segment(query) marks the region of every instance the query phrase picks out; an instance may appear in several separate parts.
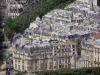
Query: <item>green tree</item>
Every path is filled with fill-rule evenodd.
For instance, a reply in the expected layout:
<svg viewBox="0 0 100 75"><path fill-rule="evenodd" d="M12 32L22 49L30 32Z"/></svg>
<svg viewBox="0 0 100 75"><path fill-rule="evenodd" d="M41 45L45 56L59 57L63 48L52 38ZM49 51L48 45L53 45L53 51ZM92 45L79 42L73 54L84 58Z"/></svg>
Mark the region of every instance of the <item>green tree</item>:
<svg viewBox="0 0 100 75"><path fill-rule="evenodd" d="M48 71L43 73L42 71L39 75L100 75L100 67L89 67L91 68L87 68L73 69L62 69L54 71Z"/></svg>
<svg viewBox="0 0 100 75"><path fill-rule="evenodd" d="M26 70L25 72L18 71L15 75L23 75L27 74Z"/></svg>
<svg viewBox="0 0 100 75"><path fill-rule="evenodd" d="M13 29L12 31L11 28L13 21L13 19L9 17L6 21L4 29L5 31L5 33L8 38L9 39L13 37L14 33Z"/></svg>
<svg viewBox="0 0 100 75"><path fill-rule="evenodd" d="M5 31L5 33L9 40L11 40L13 37L15 33L19 33L23 32L27 25L26 25L23 17L18 17L14 19L13 20L10 16L6 21L4 29Z"/></svg>
<svg viewBox="0 0 100 75"><path fill-rule="evenodd" d="M41 17L50 11L56 8L63 8L74 1L76 0L44 0L44 2L41 6L41 7L38 8L33 11L31 15L30 15L28 19L29 23L35 20L35 19L38 15L40 18L43 18Z"/></svg>

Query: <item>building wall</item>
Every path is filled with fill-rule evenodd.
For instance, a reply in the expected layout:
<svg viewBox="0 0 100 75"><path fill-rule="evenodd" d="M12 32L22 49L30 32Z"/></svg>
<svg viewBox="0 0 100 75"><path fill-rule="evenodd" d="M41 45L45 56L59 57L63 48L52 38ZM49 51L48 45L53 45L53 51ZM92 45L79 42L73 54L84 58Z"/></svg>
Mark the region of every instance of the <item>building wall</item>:
<svg viewBox="0 0 100 75"><path fill-rule="evenodd" d="M77 61L76 64L76 68L84 68L89 67L89 61L83 61L85 60L81 61Z"/></svg>
<svg viewBox="0 0 100 75"><path fill-rule="evenodd" d="M27 56L28 55L24 53L14 52L13 55L14 59L13 57L13 63L16 63L13 65L15 70L24 71L28 70L28 64L27 66L28 60L31 58ZM24 65L24 70L23 68Z"/></svg>
<svg viewBox="0 0 100 75"><path fill-rule="evenodd" d="M78 0L77 1L85 2L91 4L92 4L92 1L93 1L93 4L96 5L99 3L99 0Z"/></svg>
<svg viewBox="0 0 100 75"><path fill-rule="evenodd" d="M76 53L77 55L76 49L76 45L74 44L70 45L68 49L68 45L56 45L55 44L54 49L51 47L53 49L50 49L50 48L45 50L45 48L43 52L35 52L30 55L29 53L27 54L26 52L26 54L23 52L14 51L13 54L13 58L14 64L13 62L14 68L15 70L24 71L26 71L30 73L35 74L42 71L55 70L65 68L70 68L75 67L75 63L73 63L74 59L72 60L73 57ZM24 64L23 62L24 60ZM17 69L16 67L17 65Z"/></svg>
<svg viewBox="0 0 100 75"><path fill-rule="evenodd" d="M88 45L84 45L86 46L82 46L82 57L84 55L89 57L90 63L89 62L90 67L96 67L100 66L100 51L99 53L100 49L100 48L97 48L93 46L92 47Z"/></svg>
<svg viewBox="0 0 100 75"><path fill-rule="evenodd" d="M43 0L10 0L8 1L7 2L7 6L8 16L13 17L14 17L22 15L23 17L27 17L25 16L29 15L29 13L33 11L33 10L37 8L42 4ZM12 6L12 4L16 5L16 4L20 4L21 5L22 3L23 9L22 7L23 11L21 12L18 11L18 10L11 12L11 10L10 10ZM14 9L19 9L17 5L16 8Z"/></svg>
<svg viewBox="0 0 100 75"><path fill-rule="evenodd" d="M89 0L78 0L76 1L80 1L84 2L89 3Z"/></svg>
<svg viewBox="0 0 100 75"><path fill-rule="evenodd" d="M97 0L93 0L94 5L96 5L96 7L99 1Z"/></svg>

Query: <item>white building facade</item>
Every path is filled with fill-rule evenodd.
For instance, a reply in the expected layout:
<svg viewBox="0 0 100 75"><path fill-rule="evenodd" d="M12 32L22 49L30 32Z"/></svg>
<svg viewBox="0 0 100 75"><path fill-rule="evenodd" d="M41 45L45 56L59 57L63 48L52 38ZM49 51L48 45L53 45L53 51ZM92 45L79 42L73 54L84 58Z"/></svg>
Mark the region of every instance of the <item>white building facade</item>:
<svg viewBox="0 0 100 75"><path fill-rule="evenodd" d="M98 0L76 0L78 1L85 2L91 4L93 3L93 5L97 5L98 3L97 4Z"/></svg>

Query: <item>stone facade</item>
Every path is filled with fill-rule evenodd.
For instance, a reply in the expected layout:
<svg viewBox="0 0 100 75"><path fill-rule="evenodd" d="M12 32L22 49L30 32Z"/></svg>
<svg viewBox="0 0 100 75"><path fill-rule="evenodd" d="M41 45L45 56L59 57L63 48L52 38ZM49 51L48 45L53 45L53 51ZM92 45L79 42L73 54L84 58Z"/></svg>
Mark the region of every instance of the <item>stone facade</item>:
<svg viewBox="0 0 100 75"><path fill-rule="evenodd" d="M37 8L42 4L43 0L8 0L7 3L7 8L8 16L12 17L13 18L17 16L24 15L26 17L27 16L26 13L30 13L32 11ZM27 11L28 11L29 12L27 12Z"/></svg>
<svg viewBox="0 0 100 75"><path fill-rule="evenodd" d="M51 43L50 46L38 47L32 49L31 52L28 53L24 51L20 52L17 50L16 49L13 53L13 55L14 69L20 71L27 71L30 75L30 73L32 74L36 74L42 71L56 70L64 68L75 68L75 65L74 56L77 54L76 45L75 43L69 43L67 40L67 43L60 43L62 42L58 43Z"/></svg>
<svg viewBox="0 0 100 75"><path fill-rule="evenodd" d="M82 56L88 56L90 61L89 65L90 67L97 67L100 66L100 44L98 46L97 43L95 43L95 41L92 42L92 41L90 42L82 44L82 50L81 50ZM95 44L94 43L95 43Z"/></svg>

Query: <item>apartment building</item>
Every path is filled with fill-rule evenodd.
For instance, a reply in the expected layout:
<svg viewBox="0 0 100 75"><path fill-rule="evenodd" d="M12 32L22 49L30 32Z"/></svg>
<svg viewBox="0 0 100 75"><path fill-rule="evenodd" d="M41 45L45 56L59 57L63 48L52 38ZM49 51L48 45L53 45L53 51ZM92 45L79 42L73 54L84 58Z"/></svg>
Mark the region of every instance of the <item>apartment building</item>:
<svg viewBox="0 0 100 75"><path fill-rule="evenodd" d="M26 2L30 0L16 0L14 0L20 4L25 4L28 3Z"/></svg>
<svg viewBox="0 0 100 75"><path fill-rule="evenodd" d="M79 1L85 2L91 4L93 3L93 5L98 5L98 2L100 1L96 0L76 0Z"/></svg>
<svg viewBox="0 0 100 75"><path fill-rule="evenodd" d="M100 66L100 39L95 40L91 39L86 41L82 44L82 51L81 49L82 56L87 56L89 59L90 60L89 67L96 67Z"/></svg>
<svg viewBox="0 0 100 75"><path fill-rule="evenodd" d="M87 56L83 56L79 58L76 62L76 68L88 68L89 66L89 62L90 64L89 58Z"/></svg>
<svg viewBox="0 0 100 75"><path fill-rule="evenodd" d="M13 55L14 69L20 71L26 71L31 74L35 74L34 75L40 72L45 71L56 70L64 68L74 68L91 67L95 67L100 65L100 60L99 48L100 40L89 40L90 37L92 32L98 32L100 29L100 13L92 10L90 5L86 3L79 3L78 5L77 1L75 4L73 4L67 8L63 9L64 10L58 9L54 10L47 14L43 16L44 17L40 20L39 16L35 21L30 24L30 27L25 30L24 34L21 35L17 37L14 37L13 44L14 52L13 50ZM70 42L73 40L75 42ZM70 39L71 41L67 40Z"/></svg>
<svg viewBox="0 0 100 75"><path fill-rule="evenodd" d="M38 8L43 2L43 0L8 0L7 3L7 10L8 14L7 15L13 18L17 16L24 15L24 17L28 16L26 15L30 13L35 9Z"/></svg>
<svg viewBox="0 0 100 75"><path fill-rule="evenodd" d="M68 40L64 40L60 41L61 40L40 39L34 38L33 41L34 39L34 43L31 38L31 40L27 40L27 38L22 38L17 40L16 39L16 44L14 45L13 60L14 69L20 71L27 71L27 72L35 75L36 74L40 72L45 71L56 70L64 68L75 68L75 58L77 55L77 53L76 44ZM25 41L26 40L28 41ZM28 43L29 42L31 43Z"/></svg>
<svg viewBox="0 0 100 75"><path fill-rule="evenodd" d="M6 0L0 0L0 8L2 8L3 6L3 9L6 5Z"/></svg>
<svg viewBox="0 0 100 75"><path fill-rule="evenodd" d="M20 16L23 11L23 7L22 4L8 4L8 10L9 8L8 12L8 16L12 17L13 18L18 17L16 16Z"/></svg>

